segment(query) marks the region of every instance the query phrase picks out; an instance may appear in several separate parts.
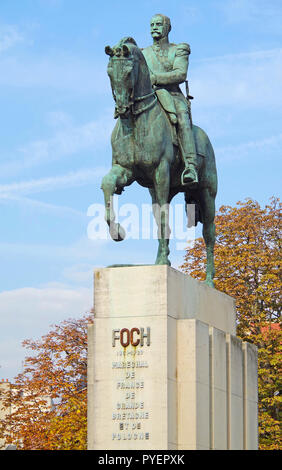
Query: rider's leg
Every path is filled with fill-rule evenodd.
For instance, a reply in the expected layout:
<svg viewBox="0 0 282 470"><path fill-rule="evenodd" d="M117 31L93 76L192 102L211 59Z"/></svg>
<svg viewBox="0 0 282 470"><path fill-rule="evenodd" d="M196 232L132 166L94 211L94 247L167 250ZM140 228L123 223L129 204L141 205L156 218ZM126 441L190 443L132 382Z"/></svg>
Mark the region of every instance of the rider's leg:
<svg viewBox="0 0 282 470"><path fill-rule="evenodd" d="M184 162L185 168L182 174L181 180L183 185L195 186L198 182L197 169L197 157L195 144L193 132L191 127L190 120L188 112L183 112L178 113L178 133L180 144L182 156Z"/></svg>
<svg viewBox="0 0 282 470"><path fill-rule="evenodd" d="M195 142L188 110L188 104L185 98L181 93L178 93L173 95L175 107L177 112L178 124L178 135L180 146L181 153L183 160L185 168L182 175L181 179L183 185L187 185L192 187L197 185L198 181L197 170L197 158Z"/></svg>

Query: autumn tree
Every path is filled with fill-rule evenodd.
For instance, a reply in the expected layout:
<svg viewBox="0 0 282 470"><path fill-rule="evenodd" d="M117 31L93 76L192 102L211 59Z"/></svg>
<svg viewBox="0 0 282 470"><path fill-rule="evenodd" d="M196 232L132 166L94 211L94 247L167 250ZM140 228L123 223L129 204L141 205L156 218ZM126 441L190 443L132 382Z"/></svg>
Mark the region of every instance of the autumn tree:
<svg viewBox="0 0 282 470"><path fill-rule="evenodd" d="M15 443L19 449L30 450L67 450L74 449L81 450L86 449L87 415L86 389L87 365L87 324L93 320L92 315L88 315L78 320L67 320L58 325L53 326L50 332L37 341L29 340L24 341L23 345L33 352L25 360L23 372L16 377L13 385L3 398L5 408L10 407L11 411L0 424L0 438L5 438L6 443Z"/></svg>
<svg viewBox="0 0 282 470"><path fill-rule="evenodd" d="M281 204L278 198L272 198L269 204L262 208L257 202L250 199L237 203L236 207L224 206L220 208L216 218L215 271L215 287L233 297L236 301L237 313L237 334L245 341L249 341L258 346L259 422L259 435L260 449L281 449L281 437L279 426L279 406L281 402L281 330L280 326L281 312ZM184 263L181 267L183 271L200 280L205 280L205 246L202 238L196 240L195 246L186 252Z"/></svg>

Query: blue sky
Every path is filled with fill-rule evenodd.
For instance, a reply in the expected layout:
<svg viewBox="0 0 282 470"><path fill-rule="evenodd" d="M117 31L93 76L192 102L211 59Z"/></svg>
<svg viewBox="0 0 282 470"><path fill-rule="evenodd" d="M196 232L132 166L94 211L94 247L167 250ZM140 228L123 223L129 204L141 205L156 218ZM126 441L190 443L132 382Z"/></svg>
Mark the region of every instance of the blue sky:
<svg viewBox="0 0 282 470"><path fill-rule="evenodd" d="M156 11L170 16L172 24L170 42L189 42L192 51L189 69L190 90L194 98L192 111L194 123L205 129L215 149L219 179L217 207L250 197L264 205L272 195L280 196L282 128L281 110L282 102L282 5L281 0L165 0L106 2L67 0L0 0L0 205L1 217L0 248L0 378L11 378L20 371L24 353L20 345L23 339L40 336L48 331L50 325L70 317L77 317L91 308L93 300L92 280L94 267L118 263L153 263L156 255L156 241L127 240L120 244L109 241L95 241L87 239L87 227L90 221L86 211L94 203L103 204L103 195L100 189L101 178L111 166L110 134L115 122L113 118L113 102L106 70L108 57L104 53L105 44L113 45L126 35L133 36L141 48L150 45L149 20ZM119 203L151 203L147 191L134 184L123 193ZM175 249L172 242L171 262L176 267L181 264L185 252ZM183 202L180 196L175 203Z"/></svg>

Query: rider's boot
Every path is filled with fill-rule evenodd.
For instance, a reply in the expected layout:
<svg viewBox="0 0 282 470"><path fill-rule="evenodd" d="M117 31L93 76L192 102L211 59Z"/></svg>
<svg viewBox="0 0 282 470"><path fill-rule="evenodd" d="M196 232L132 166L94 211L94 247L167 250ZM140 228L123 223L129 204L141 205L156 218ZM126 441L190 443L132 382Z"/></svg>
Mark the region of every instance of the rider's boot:
<svg viewBox="0 0 282 470"><path fill-rule="evenodd" d="M181 176L181 183L183 186L187 186L191 188L196 188L198 184L197 165L197 158L196 154L189 154L189 155L185 157L185 155L183 158L185 166L185 168Z"/></svg>
<svg viewBox="0 0 282 470"><path fill-rule="evenodd" d="M198 184L197 165L197 158L196 147L193 133L191 124L188 113L179 113L178 118L178 124L179 122L178 131L179 141L183 162L185 167L183 172L181 176L181 184L190 188L196 188Z"/></svg>

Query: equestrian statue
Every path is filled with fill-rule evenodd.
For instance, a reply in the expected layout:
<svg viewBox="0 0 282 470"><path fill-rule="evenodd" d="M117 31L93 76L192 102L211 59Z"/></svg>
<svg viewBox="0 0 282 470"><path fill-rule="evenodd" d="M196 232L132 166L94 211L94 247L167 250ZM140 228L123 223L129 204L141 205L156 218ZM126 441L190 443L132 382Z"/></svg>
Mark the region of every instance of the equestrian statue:
<svg viewBox="0 0 282 470"><path fill-rule="evenodd" d="M104 176L102 183L105 201L105 217L113 240L120 241L125 238L125 232L122 226L116 222L113 207L113 195L122 193L125 187L136 181L144 187L148 188L152 198L153 210L158 229L158 251L155 265L169 265L169 205L174 196L180 192L184 193L189 227L199 222L203 223L203 235L206 247L207 258L206 267L206 283L213 288L214 268L215 218L215 199L217 191L217 175L214 151L207 135L202 129L192 123L191 106L187 76L190 47L187 43L171 44L168 39L171 28L170 18L157 13L151 20L152 46L140 50L133 38L125 37L114 47L106 46L105 51L109 56L108 73L115 102L115 117L117 121L111 136L112 154L112 167L108 174ZM183 94L179 85L186 82L187 98ZM193 217L187 208L194 203L195 212Z"/></svg>

